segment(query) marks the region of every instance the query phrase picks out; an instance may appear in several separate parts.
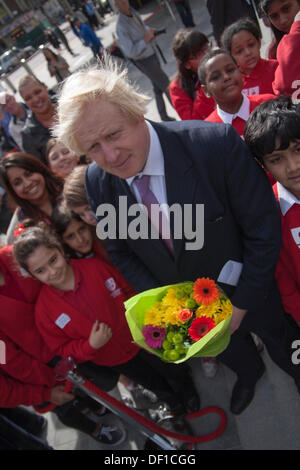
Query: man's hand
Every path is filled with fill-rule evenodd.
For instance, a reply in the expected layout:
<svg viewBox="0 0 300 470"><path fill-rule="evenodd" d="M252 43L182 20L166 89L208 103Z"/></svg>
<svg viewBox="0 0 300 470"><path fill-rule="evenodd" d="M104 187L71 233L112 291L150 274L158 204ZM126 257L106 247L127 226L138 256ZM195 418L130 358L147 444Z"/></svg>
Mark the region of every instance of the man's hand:
<svg viewBox="0 0 300 470"><path fill-rule="evenodd" d="M144 36L144 40L147 44L148 43L153 39L155 35L154 34L154 30L152 29L148 29L146 30L145 31Z"/></svg>
<svg viewBox="0 0 300 470"><path fill-rule="evenodd" d="M110 339L112 335L112 331L110 327L106 324L105 323L101 323L97 320L94 324L91 330L89 338L89 343L91 347L95 349L99 349L107 343Z"/></svg>
<svg viewBox="0 0 300 470"><path fill-rule="evenodd" d="M243 319L247 312L247 310L236 308L238 307L233 306L233 311L231 321L231 328L230 326L231 335L238 329Z"/></svg>
<svg viewBox="0 0 300 470"><path fill-rule="evenodd" d="M64 392L64 385L57 385L51 389L50 401L55 404L58 405L62 405L74 399L74 394L69 392Z"/></svg>

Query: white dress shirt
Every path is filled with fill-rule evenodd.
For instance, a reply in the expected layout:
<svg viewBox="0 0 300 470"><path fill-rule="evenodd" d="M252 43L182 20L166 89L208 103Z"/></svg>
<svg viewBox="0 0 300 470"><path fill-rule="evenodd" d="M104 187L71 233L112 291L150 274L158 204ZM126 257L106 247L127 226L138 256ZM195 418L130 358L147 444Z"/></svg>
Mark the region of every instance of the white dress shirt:
<svg viewBox="0 0 300 470"><path fill-rule="evenodd" d="M150 138L150 147L148 157L144 169L137 175L126 179L126 181L130 187L138 202L141 203L141 198L138 190L133 183L135 178L145 175L150 175L150 180L149 187L155 196L159 204L167 204L167 199L165 179L164 158L160 142L157 133L151 124L146 121L149 130ZM169 222L169 213L163 206L162 209Z"/></svg>
<svg viewBox="0 0 300 470"><path fill-rule="evenodd" d="M217 105L217 112L219 116L225 124L232 124L232 121L237 117L239 117L245 121L247 121L249 117L250 113L250 102L247 96L243 94L243 100L242 104L237 113L233 114L228 113L223 110Z"/></svg>
<svg viewBox="0 0 300 470"><path fill-rule="evenodd" d="M285 216L289 209L295 204L300 204L300 200L299 200L289 191L282 185L278 182L277 183L278 198L282 214Z"/></svg>

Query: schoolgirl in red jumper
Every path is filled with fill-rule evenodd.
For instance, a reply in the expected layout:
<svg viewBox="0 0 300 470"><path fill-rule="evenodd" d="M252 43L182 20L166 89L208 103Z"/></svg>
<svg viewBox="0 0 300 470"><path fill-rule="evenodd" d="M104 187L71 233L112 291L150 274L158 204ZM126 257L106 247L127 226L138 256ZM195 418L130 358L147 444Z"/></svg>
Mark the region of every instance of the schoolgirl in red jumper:
<svg viewBox="0 0 300 470"><path fill-rule="evenodd" d="M242 92L246 95L273 94L273 90L272 85L278 64L277 60L270 60L261 58L260 54L261 42L261 32L256 23L251 18L242 18L226 28L222 35L221 41L222 47L228 51L235 60L239 68L243 75L244 82Z"/></svg>
<svg viewBox="0 0 300 470"><path fill-rule="evenodd" d="M274 94L279 95L286 94L293 97L294 101L300 99L300 88L299 84L300 76L299 46L300 42L300 0L261 0L261 6L270 21L275 28L284 34L277 47L277 58L279 66L276 70L273 86Z"/></svg>
<svg viewBox="0 0 300 470"><path fill-rule="evenodd" d="M45 341L54 353L63 357L71 357L77 362L91 361L96 365L107 366L121 373L155 393L160 399L166 401L175 415L180 416L199 407L199 399L186 365L167 364L145 351L140 349L134 344L124 313L124 301L136 293L115 267L97 257L86 259L67 261L57 238L49 227L42 227L27 228L15 241L14 252L18 263L34 277L43 283L36 305L35 313L37 325Z"/></svg>
<svg viewBox="0 0 300 470"><path fill-rule="evenodd" d="M177 63L177 75L171 82L169 88L172 102L175 109L182 120L192 120L196 119L203 120L215 109L215 103L213 99L206 97L201 86L197 73L198 67L201 59L210 49L209 41L206 36L196 29L190 28L186 28L178 31L174 37L172 45L173 52Z"/></svg>
<svg viewBox="0 0 300 470"><path fill-rule="evenodd" d="M252 111L261 103L273 98L274 95L269 94L245 96L242 92L243 86L243 79L242 74L233 58L227 51L220 49L215 49L206 55L199 64L199 78L202 83L207 96L212 96L217 104L217 108L204 120L212 122L230 124L235 128L241 137L243 137L245 125Z"/></svg>
<svg viewBox="0 0 300 470"><path fill-rule="evenodd" d="M99 442L110 444L120 443L125 437L124 432L116 427L112 428L95 423L81 413L82 408L89 408L98 411L100 406L85 396L76 396L76 402L81 406L81 410L73 407L75 394L64 392L64 385L58 384L54 374L53 365L54 354L43 340L36 326L34 315L35 303L40 292L41 284L29 276L24 277L14 259L12 245L0 249L0 339L5 346L5 361L0 362L1 380L5 385L0 395L0 407L14 407L20 405L30 405L42 411L44 402L49 402L56 405L54 412L65 425L74 428L91 435ZM107 431L109 431L111 439L107 439ZM13 393L9 392L13 387Z"/></svg>
<svg viewBox="0 0 300 470"><path fill-rule="evenodd" d="M61 204L54 209L51 219L51 223L55 231L58 235L63 245L64 250L69 257L77 259L83 258L87 258L95 256L102 258L100 259L108 260L108 256L104 246L104 242L99 240L96 235L95 226L88 224L77 214L68 209L65 204Z"/></svg>

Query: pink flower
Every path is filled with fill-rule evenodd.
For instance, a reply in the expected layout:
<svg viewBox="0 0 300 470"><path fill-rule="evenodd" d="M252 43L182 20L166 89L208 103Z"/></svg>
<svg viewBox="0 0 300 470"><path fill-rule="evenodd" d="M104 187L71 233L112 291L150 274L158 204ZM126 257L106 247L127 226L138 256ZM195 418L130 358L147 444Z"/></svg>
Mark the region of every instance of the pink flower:
<svg viewBox="0 0 300 470"><path fill-rule="evenodd" d="M147 326L143 328L142 332L145 338L147 345L155 349L157 348L161 348L165 337L165 332L164 328L156 327L158 326L147 325Z"/></svg>
<svg viewBox="0 0 300 470"><path fill-rule="evenodd" d="M187 309L182 309L178 314L178 320L183 323L184 323L191 318L192 318L193 314L193 310L192 312L191 310L186 308Z"/></svg>

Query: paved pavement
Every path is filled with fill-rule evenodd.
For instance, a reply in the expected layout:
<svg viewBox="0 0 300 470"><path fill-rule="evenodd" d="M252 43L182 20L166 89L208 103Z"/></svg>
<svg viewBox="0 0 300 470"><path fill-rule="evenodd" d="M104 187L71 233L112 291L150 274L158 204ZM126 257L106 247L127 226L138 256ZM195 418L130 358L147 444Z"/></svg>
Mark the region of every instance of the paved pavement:
<svg viewBox="0 0 300 470"><path fill-rule="evenodd" d="M262 354L266 367L266 372L257 384L255 398L248 408L239 416L233 416L229 410L231 391L235 381L235 375L225 366L220 366L215 379L204 378L199 359L190 360L196 386L201 398L201 407L216 406L223 408L227 416L227 426L223 434L215 440L195 445L197 450L300 450L300 398L292 379L275 365L270 359L265 350ZM143 449L145 438L133 425L128 426L128 439L118 448L102 446L86 435L71 429L66 429L52 413L46 415L49 424L47 438L50 445L59 450L97 450L101 449L114 452L118 449L129 450ZM167 34L159 36L158 42L167 60L164 69L170 78L175 74L176 67L170 46L173 37L178 28L183 27L177 14L175 22L166 9L160 11L149 24L158 28L167 27ZM149 80L138 71L133 65L129 63L129 79L138 84L142 92L147 93L150 97L146 116L154 120L159 120ZM72 71L92 59L92 55L70 31L67 35L72 48L80 55L74 58L65 50L63 54L71 65ZM208 35L211 33L211 27L204 0L190 0L197 28ZM210 433L218 426L219 418L215 415L211 415L191 421L195 434L202 435ZM111 43L115 24L115 15L105 17L105 26L97 32L106 47ZM55 86L55 80L48 77L41 59L35 58L37 70L43 76L43 80L50 87ZM152 1L141 9L142 15L146 18L157 8L158 2ZM270 38L269 31L264 28L264 38L262 46L263 56ZM178 117L175 112L167 102L167 108L170 115ZM14 83L20 76L20 71L13 74ZM113 394L118 398L118 390L114 389Z"/></svg>

